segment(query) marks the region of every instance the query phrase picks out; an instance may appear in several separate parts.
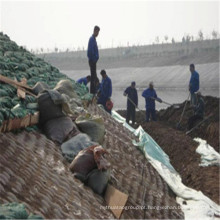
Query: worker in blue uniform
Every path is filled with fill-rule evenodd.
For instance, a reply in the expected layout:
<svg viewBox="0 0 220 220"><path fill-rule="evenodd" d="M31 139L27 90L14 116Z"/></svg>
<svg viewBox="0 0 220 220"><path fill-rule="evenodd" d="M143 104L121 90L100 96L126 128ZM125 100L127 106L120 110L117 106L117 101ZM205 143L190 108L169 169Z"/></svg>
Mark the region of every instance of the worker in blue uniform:
<svg viewBox="0 0 220 220"><path fill-rule="evenodd" d="M103 105L104 109L111 114L111 110L109 110L106 106L107 101L109 101L111 97L112 93L112 84L111 80L107 75L105 70L101 70L100 75L101 73L102 78L102 82L101 82L98 94L98 102L96 103Z"/></svg>
<svg viewBox="0 0 220 220"><path fill-rule="evenodd" d="M194 108L196 105L196 93L199 89L199 75L197 71L195 71L195 68L194 64L190 64L190 68L191 76L189 84L189 89L191 96L191 104Z"/></svg>
<svg viewBox="0 0 220 220"><path fill-rule="evenodd" d="M127 87L125 91L124 92L124 96L125 96L129 97L127 99L127 110L126 117L126 121L129 125L130 118L132 121L133 126L135 123L135 115L136 111L135 110L137 106L138 108L138 96L136 88L135 89L136 83L133 81L131 84L131 86Z"/></svg>
<svg viewBox="0 0 220 220"><path fill-rule="evenodd" d="M77 80L77 83L82 84L84 84L86 87L87 85L91 80L91 76L89 74L87 77L79 78L81 79Z"/></svg>
<svg viewBox="0 0 220 220"><path fill-rule="evenodd" d="M98 36L100 29L98 26L95 26L94 29L93 34L90 38L88 44L87 55L89 63L91 75L90 92L90 93L95 95L96 91L97 78L96 67L97 62L99 58L99 53L97 44L96 39L97 35Z"/></svg>
<svg viewBox="0 0 220 220"><path fill-rule="evenodd" d="M143 91L142 95L145 99L146 105L146 122L149 122L151 116L152 121L156 121L157 120L156 118L155 101L156 100L160 102L162 102L162 100L161 99L157 97L156 91L154 90L154 86L153 82L151 82L150 81L149 88Z"/></svg>

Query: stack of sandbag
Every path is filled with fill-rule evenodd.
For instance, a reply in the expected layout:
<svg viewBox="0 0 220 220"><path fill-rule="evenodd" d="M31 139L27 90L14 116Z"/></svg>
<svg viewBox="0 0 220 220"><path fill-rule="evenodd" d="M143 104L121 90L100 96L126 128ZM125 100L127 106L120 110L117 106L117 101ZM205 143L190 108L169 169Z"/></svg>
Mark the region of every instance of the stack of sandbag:
<svg viewBox="0 0 220 220"><path fill-rule="evenodd" d="M105 157L107 153L107 152L102 146L98 145L94 145L80 151L73 161L72 162L70 166L70 170L75 174L75 177L79 179L87 185L92 188L94 192L99 194L103 194L107 186L110 176L110 164Z"/></svg>
<svg viewBox="0 0 220 220"><path fill-rule="evenodd" d="M77 128L73 122L70 117L66 116L66 115L63 111L63 104L67 103L65 96L61 95L58 91L54 90L45 90L38 94L38 103L39 107L40 115L39 123L47 137L55 142L59 144L61 144L67 139L68 135L72 132L73 136L79 133L78 129Z"/></svg>
<svg viewBox="0 0 220 220"><path fill-rule="evenodd" d="M89 135L90 136L92 141L97 142L100 144L102 144L104 139L105 131L104 123L103 119L99 116L94 116L90 114L85 114L78 117L75 122L79 129L83 132Z"/></svg>

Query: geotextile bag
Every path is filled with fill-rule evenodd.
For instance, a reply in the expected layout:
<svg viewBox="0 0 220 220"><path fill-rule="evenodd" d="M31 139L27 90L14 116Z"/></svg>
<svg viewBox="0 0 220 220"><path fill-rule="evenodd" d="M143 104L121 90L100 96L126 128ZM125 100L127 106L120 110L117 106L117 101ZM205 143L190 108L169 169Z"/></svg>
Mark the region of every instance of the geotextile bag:
<svg viewBox="0 0 220 220"><path fill-rule="evenodd" d="M48 121L57 118L65 116L65 115L62 110L62 104L55 104L55 102L52 98L49 92L50 91L45 91L41 93L40 93L38 97L38 104L40 113L40 117L39 121L40 125L42 125L46 123Z"/></svg>
<svg viewBox="0 0 220 220"><path fill-rule="evenodd" d="M103 119L99 116L93 116L89 114L85 114L87 115L82 115L77 118L75 122L78 127L81 131L85 133L91 137L92 141L97 142L100 144L102 144L104 139L105 131L104 123Z"/></svg>
<svg viewBox="0 0 220 220"><path fill-rule="evenodd" d="M84 179L85 181L88 174L89 173L94 169L97 168L97 165L94 158L93 151L94 147L96 147L97 146L92 146L90 147L85 149L79 152L77 156L75 158L70 165L69 169L74 173L78 174L78 173L82 176L83 180L81 178L82 182Z"/></svg>
<svg viewBox="0 0 220 220"><path fill-rule="evenodd" d="M104 171L96 169L94 169L88 174L87 179L86 185L87 185L96 193L100 195L102 195L105 191L107 187L108 182L110 178L110 170L106 170Z"/></svg>
<svg viewBox="0 0 220 220"><path fill-rule="evenodd" d="M80 151L90 146L95 145L99 145L96 143L91 141L91 139L87 134L79 133L77 134L66 142L64 142L61 146L62 153L65 158L66 158L68 162L72 162L73 160L77 155Z"/></svg>
<svg viewBox="0 0 220 220"><path fill-rule="evenodd" d="M71 98L78 98L77 94L76 93L70 80L63 80L59 81L54 89L55 90L62 94L66 94L67 95Z"/></svg>
<svg viewBox="0 0 220 220"><path fill-rule="evenodd" d="M72 121L70 117L65 116L65 117L56 118L49 121L44 124L43 129L44 132L47 137L57 143L61 144L65 141L69 134L72 130L76 130L77 132L77 128L75 125Z"/></svg>

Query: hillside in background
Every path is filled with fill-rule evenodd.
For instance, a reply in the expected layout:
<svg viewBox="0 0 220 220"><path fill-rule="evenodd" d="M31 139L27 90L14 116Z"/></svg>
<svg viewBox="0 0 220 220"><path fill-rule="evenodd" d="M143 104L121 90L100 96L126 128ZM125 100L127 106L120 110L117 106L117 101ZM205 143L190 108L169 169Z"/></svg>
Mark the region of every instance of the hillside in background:
<svg viewBox="0 0 220 220"><path fill-rule="evenodd" d="M156 67L160 66L183 65L187 65L191 63L199 64L219 62L219 40L206 40L202 41L196 41L185 43L164 44L152 45L141 46L125 47L106 49L100 50L100 59L98 62L98 69L107 69L125 67ZM88 69L88 62L87 58L86 51L78 51L76 52L64 52L60 53L40 54L38 56L43 58L60 69L65 70L81 70Z"/></svg>

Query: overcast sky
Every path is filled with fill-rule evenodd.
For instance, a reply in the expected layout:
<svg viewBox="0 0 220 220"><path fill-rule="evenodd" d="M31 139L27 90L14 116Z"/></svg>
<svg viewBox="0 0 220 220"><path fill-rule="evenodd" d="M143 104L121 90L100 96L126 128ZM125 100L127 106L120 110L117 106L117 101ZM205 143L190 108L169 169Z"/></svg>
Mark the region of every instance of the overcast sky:
<svg viewBox="0 0 220 220"><path fill-rule="evenodd" d="M97 39L98 43L102 48L123 45L143 44L149 44L155 41L155 37L159 35L161 42L166 34L169 36L169 41L173 37L177 40L181 40L184 35L188 34L198 36L198 31L201 29L206 37L211 35L212 30L219 30L219 1L205 1L133 1L120 0L116 1L96 1L92 0L88 1L77 1L73 0L65 1L18 1L0 0L0 12L1 16L0 21L0 29L12 39L20 45L25 45L28 49L35 48L53 48L56 46L60 48L77 48L78 46L87 48L88 40L92 33L94 25L99 25L101 29L100 34Z"/></svg>

